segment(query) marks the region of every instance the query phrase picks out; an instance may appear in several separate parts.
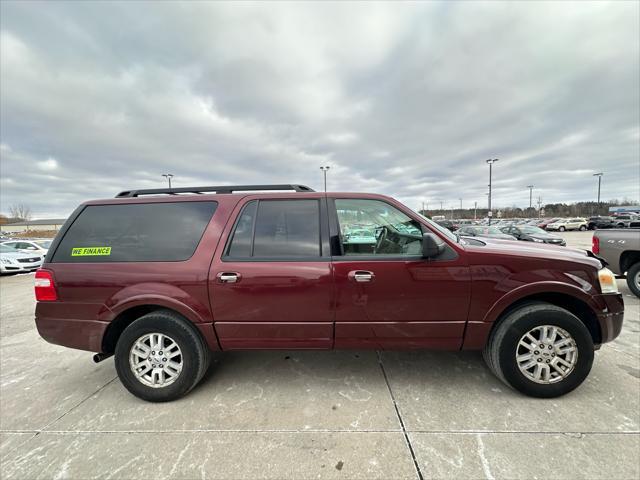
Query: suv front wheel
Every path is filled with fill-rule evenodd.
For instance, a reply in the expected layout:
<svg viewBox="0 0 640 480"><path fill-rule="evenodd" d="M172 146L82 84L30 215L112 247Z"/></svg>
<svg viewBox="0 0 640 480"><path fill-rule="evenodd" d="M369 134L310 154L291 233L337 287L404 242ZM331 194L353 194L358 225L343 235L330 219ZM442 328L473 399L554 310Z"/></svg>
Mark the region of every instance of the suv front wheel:
<svg viewBox="0 0 640 480"><path fill-rule="evenodd" d="M209 351L199 333L188 321L170 310L157 310L141 317L133 322L124 330L117 343L115 353L115 364L118 375L123 385L134 395L144 400L155 402L171 401L188 393L201 379L209 366Z"/></svg>
<svg viewBox="0 0 640 480"><path fill-rule="evenodd" d="M529 396L547 398L561 396L577 388L585 379L589 373L594 359L594 347L591 335L585 325L575 316L565 309L543 302L536 302L527 304L511 312L499 322L492 332L483 352L486 362L495 375L509 386Z"/></svg>

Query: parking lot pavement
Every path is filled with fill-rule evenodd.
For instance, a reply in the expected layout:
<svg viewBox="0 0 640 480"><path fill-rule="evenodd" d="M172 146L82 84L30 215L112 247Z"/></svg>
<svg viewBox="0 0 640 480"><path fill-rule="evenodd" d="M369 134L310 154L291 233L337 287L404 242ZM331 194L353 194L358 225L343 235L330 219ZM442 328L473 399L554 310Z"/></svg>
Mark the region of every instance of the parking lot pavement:
<svg viewBox="0 0 640 480"><path fill-rule="evenodd" d="M232 352L217 355L203 383L182 400L166 404L148 404L130 395L117 380L112 359L93 365L90 353L49 345L38 337L33 322L32 275L0 278L0 479L48 478L411 478L639 478L640 424L640 301L630 294L623 279L618 281L626 302L625 324L620 338L598 351L591 375L581 387L563 398L544 400L528 398L514 392L492 376L476 352L336 352ZM563 233L571 244L590 243L589 232Z"/></svg>

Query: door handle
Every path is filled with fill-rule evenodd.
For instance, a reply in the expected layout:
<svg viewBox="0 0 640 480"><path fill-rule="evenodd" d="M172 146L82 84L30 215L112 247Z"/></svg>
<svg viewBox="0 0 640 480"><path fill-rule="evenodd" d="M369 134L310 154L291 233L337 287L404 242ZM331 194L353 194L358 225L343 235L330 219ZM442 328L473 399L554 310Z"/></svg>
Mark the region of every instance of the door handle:
<svg viewBox="0 0 640 480"><path fill-rule="evenodd" d="M373 281L375 277L374 273L369 271L356 270L349 272L348 277L353 281L357 283L369 283Z"/></svg>
<svg viewBox="0 0 640 480"><path fill-rule="evenodd" d="M241 276L239 273L233 272L221 272L217 274L217 277L220 283L236 283L240 280Z"/></svg>

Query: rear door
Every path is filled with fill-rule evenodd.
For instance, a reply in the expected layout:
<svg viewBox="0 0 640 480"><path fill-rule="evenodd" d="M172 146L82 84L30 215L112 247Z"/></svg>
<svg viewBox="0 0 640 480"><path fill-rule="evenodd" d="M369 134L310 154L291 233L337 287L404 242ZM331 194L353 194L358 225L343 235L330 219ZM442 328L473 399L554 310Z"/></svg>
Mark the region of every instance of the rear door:
<svg viewBox="0 0 640 480"><path fill-rule="evenodd" d="M424 259L421 254L422 233L431 232L428 227L401 210L401 206L370 198L337 198L330 203L331 235L336 292L335 348L368 348L383 349L406 348L431 348L454 349L461 347L471 294L470 273L463 252L447 244L445 253L435 259ZM453 234L438 233L456 243ZM357 230L357 237L351 234Z"/></svg>
<svg viewBox="0 0 640 480"><path fill-rule="evenodd" d="M325 349L333 347L334 287L329 251L326 200L323 195L308 195L280 198L249 197L239 204L218 248L209 274L209 287L216 332L222 349L314 348Z"/></svg>

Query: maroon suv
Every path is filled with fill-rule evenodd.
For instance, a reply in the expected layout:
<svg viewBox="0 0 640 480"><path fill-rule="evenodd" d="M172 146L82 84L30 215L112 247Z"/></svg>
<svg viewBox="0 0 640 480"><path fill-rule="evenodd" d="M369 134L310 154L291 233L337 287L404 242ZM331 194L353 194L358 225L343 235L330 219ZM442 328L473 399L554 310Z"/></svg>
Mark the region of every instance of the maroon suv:
<svg viewBox="0 0 640 480"><path fill-rule="evenodd" d="M402 349L482 350L490 369L504 382L529 396L557 397L579 386L591 370L595 349L619 335L623 317L623 302L612 273L589 252L541 244L460 237L388 197L373 194L319 193L300 185L259 185L122 191L115 199L90 201L80 206L69 218L51 246L44 265L36 274L36 322L40 335L51 343L96 352L96 362L115 354L115 365L121 381L131 393L149 401L168 401L184 395L197 384L207 370L211 351L241 349Z"/></svg>

